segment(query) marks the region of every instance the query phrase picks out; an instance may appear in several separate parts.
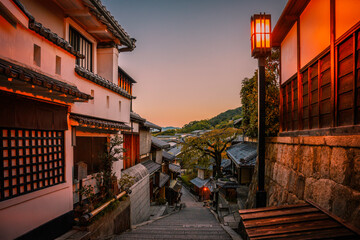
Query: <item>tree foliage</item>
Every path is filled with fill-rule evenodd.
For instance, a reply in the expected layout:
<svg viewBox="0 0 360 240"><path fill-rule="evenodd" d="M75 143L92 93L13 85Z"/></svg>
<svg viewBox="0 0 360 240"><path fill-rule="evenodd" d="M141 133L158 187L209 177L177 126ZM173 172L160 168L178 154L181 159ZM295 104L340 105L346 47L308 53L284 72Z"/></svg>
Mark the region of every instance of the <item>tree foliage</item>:
<svg viewBox="0 0 360 240"><path fill-rule="evenodd" d="M266 104L265 113L266 117L265 122L265 130L267 136L273 136L277 135L279 128L279 85L278 81L279 77L279 58L280 54L279 50L273 50L271 56L266 59L265 71L266 81L266 93L265 106ZM257 70L252 78L245 78L242 82L242 87L240 92L240 96L242 104L242 129L244 129L247 136L252 137L257 137L258 115L257 101L258 103L257 87L258 74Z"/></svg>
<svg viewBox="0 0 360 240"><path fill-rule="evenodd" d="M197 130L207 130L212 128L212 127L208 120L203 120L199 121L193 121L189 123L184 125L183 128L179 129L178 132L181 133L188 133Z"/></svg>
<svg viewBox="0 0 360 240"><path fill-rule="evenodd" d="M181 156L184 165L192 166L195 165L201 165L207 167L210 163L210 159L214 159L214 166L213 170L216 174L216 177L221 177L221 169L220 169L222 157L225 151L231 144L231 143L237 136L240 133L238 129L230 128L224 129L216 129L206 133L198 137L192 137L186 138L183 144Z"/></svg>
<svg viewBox="0 0 360 240"><path fill-rule="evenodd" d="M213 127L217 127L215 126L219 124L224 124L230 122L228 121L233 120L237 118L241 113L241 107L239 107L235 109L231 109L219 114L216 116L210 119L209 122Z"/></svg>

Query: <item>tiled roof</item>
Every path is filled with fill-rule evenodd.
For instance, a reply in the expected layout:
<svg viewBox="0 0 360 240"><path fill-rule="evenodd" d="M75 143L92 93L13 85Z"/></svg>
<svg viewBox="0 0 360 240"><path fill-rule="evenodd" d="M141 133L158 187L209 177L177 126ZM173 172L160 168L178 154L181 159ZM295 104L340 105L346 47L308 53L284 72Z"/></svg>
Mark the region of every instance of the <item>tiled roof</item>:
<svg viewBox="0 0 360 240"><path fill-rule="evenodd" d="M82 0L83 3L87 6L88 6L92 14L101 22L105 25L106 25L110 32L121 41L121 43L128 47L130 49L128 50L132 50L136 47L135 44L136 40L134 38L130 38L128 34L111 14L101 2L100 0Z"/></svg>
<svg viewBox="0 0 360 240"><path fill-rule="evenodd" d="M256 159L257 155L257 144L255 143L244 142L244 143L235 144L226 150L227 154L231 160L235 162L235 164L236 164L240 166L255 166Z"/></svg>
<svg viewBox="0 0 360 240"><path fill-rule="evenodd" d="M114 83L108 80L107 80L100 76L91 72L88 70L77 65L76 64L75 71L78 75L87 79L97 84L113 91L127 98L131 99L133 97L120 87Z"/></svg>
<svg viewBox="0 0 360 240"><path fill-rule="evenodd" d="M76 121L81 125L79 126L83 126L85 125L89 127L89 126L93 126L99 128L105 128L121 130L130 130L131 128L123 123L122 122L112 121L110 120L97 118L83 115L71 113L70 116L70 118Z"/></svg>
<svg viewBox="0 0 360 240"><path fill-rule="evenodd" d="M162 128L159 126L148 121L147 120L144 124L144 126L150 128L157 129L161 131Z"/></svg>
<svg viewBox="0 0 360 240"><path fill-rule="evenodd" d="M170 180L169 188L175 191L176 192L180 192L181 188L182 190L182 185L177 182L179 181L175 180Z"/></svg>
<svg viewBox="0 0 360 240"><path fill-rule="evenodd" d="M152 146L156 146L154 147L162 149L167 148L171 146L167 143L153 136L151 138L152 142Z"/></svg>
<svg viewBox="0 0 360 240"><path fill-rule="evenodd" d="M73 86L61 81L55 79L34 71L26 67L21 66L2 59L0 59L0 74L5 76L11 78L36 86L40 86L49 90L72 96L72 97L81 99L86 100L92 99L91 96L78 90L77 86Z"/></svg>
<svg viewBox="0 0 360 240"><path fill-rule="evenodd" d="M221 167L226 168L231 165L231 160L229 159L222 159L221 163Z"/></svg>
<svg viewBox="0 0 360 240"><path fill-rule="evenodd" d="M136 164L136 165L121 171L122 176L127 175L128 175L135 178L134 179L135 183L139 181L145 177L147 177L149 173L148 172L147 168L144 165L140 164Z"/></svg>
<svg viewBox="0 0 360 240"><path fill-rule="evenodd" d="M180 144L177 145L169 150L168 153L172 154L172 155L176 156L181 153L182 145L178 145Z"/></svg>
<svg viewBox="0 0 360 240"><path fill-rule="evenodd" d="M200 188L206 185L210 180L211 179L206 179L204 180L197 177L189 181L192 183L199 188Z"/></svg>
<svg viewBox="0 0 360 240"><path fill-rule="evenodd" d="M162 154L163 160L167 161L171 161L175 160L175 156L174 156L171 154L165 151L162 151Z"/></svg>
<svg viewBox="0 0 360 240"><path fill-rule="evenodd" d="M134 112L130 112L130 119L135 122L139 122L142 123L146 121L147 120L143 118L138 114Z"/></svg>
<svg viewBox="0 0 360 240"><path fill-rule="evenodd" d="M159 186L160 188L164 186L170 178L170 176L166 174L161 172L160 175L160 179Z"/></svg>
<svg viewBox="0 0 360 240"><path fill-rule="evenodd" d="M176 173L181 173L181 166L176 164L170 163L169 166L169 170Z"/></svg>
<svg viewBox="0 0 360 240"><path fill-rule="evenodd" d="M161 167L161 165L151 160L148 160L141 163L141 164L146 167L150 175L151 175L155 172L159 170Z"/></svg>
<svg viewBox="0 0 360 240"><path fill-rule="evenodd" d="M34 21L29 21L29 29L30 29L42 36L46 39L52 42L63 49L70 53L79 58L84 58L85 56L81 54L80 53L80 52L75 50L73 46L67 41L62 38L48 28L44 27L41 23Z"/></svg>

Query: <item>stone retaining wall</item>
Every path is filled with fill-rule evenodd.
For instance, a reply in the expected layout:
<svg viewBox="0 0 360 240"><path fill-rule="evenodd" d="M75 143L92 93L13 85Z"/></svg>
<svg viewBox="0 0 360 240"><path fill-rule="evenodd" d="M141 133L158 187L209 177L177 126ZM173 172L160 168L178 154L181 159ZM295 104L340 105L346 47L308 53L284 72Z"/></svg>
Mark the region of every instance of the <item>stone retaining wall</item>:
<svg viewBox="0 0 360 240"><path fill-rule="evenodd" d="M360 136L328 136L281 137L267 138L266 149L266 178L267 204L270 206L288 204L294 204L302 202L306 199L313 201L321 207L326 209L356 226L360 228ZM257 171L255 171L252 182L247 203L247 207L254 207L256 187L257 185Z"/></svg>

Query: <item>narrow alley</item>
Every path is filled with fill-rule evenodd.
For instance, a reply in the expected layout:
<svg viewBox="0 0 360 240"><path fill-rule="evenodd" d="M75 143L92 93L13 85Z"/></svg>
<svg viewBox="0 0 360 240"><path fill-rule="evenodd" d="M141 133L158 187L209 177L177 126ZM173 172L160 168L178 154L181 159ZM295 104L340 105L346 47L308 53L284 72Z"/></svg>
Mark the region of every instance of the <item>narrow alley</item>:
<svg viewBox="0 0 360 240"><path fill-rule="evenodd" d="M115 237L114 240L131 239L184 239L188 240L193 239L213 239L224 240L231 239L225 230L221 226L212 213L199 202L196 202L186 188L182 188L182 202L186 206L179 212L158 220L151 223L137 228L131 231L127 232Z"/></svg>

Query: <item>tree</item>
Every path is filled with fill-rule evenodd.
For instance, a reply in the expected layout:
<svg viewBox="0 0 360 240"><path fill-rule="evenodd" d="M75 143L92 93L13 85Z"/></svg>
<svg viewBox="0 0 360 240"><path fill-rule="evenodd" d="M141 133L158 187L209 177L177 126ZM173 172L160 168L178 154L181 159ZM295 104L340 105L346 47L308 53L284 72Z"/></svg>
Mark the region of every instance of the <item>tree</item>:
<svg viewBox="0 0 360 240"><path fill-rule="evenodd" d="M209 163L211 157L215 161L213 170L217 177L221 177L221 169L220 169L222 157L226 149L230 146L232 141L236 138L239 133L239 129L229 128L224 129L216 129L206 133L198 137L191 137L187 138L183 144L181 156L184 165L187 164L199 164L204 165ZM189 161L188 163L185 162Z"/></svg>
<svg viewBox="0 0 360 240"><path fill-rule="evenodd" d="M278 81L279 77L279 58L280 54L279 50L273 50L271 56L266 59L265 71L266 81L266 96L265 103L266 107L265 111L266 111L265 127L267 136L276 136L279 130L279 85ZM252 78L245 78L242 82L242 87L240 92L240 96L242 104L242 129L246 129L246 135L250 137L257 137L258 115L257 100L258 102L257 89L257 85L258 73L256 70Z"/></svg>

